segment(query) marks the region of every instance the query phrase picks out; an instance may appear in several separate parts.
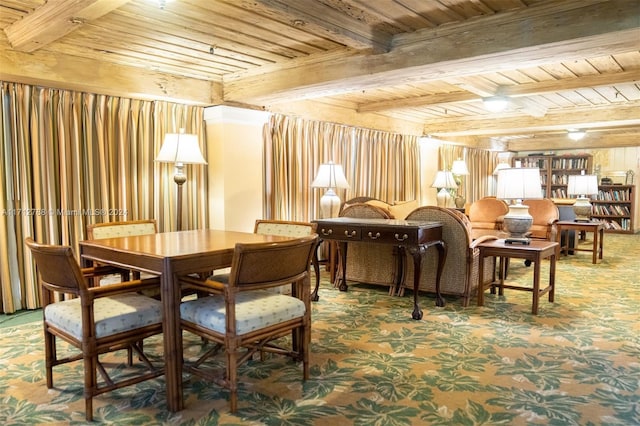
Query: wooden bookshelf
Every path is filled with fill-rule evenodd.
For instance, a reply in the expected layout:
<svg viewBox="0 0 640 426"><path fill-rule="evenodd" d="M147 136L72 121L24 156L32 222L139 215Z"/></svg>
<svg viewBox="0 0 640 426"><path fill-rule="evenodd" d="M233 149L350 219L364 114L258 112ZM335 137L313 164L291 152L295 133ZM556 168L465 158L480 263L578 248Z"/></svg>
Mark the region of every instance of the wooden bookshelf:
<svg viewBox="0 0 640 426"><path fill-rule="evenodd" d="M631 185L600 185L598 195L591 201L592 207L592 218L600 220L606 224L605 232L626 233L634 233L635 190L635 186Z"/></svg>
<svg viewBox="0 0 640 426"><path fill-rule="evenodd" d="M536 167L540 169L542 190L545 198L564 199L570 198L567 193L567 188L569 176L579 174L583 171L587 174L591 174L592 170L592 156L588 154L579 154L575 155L561 155L557 156L547 155L534 155L514 157L513 162L514 168L517 160L521 162L522 167Z"/></svg>

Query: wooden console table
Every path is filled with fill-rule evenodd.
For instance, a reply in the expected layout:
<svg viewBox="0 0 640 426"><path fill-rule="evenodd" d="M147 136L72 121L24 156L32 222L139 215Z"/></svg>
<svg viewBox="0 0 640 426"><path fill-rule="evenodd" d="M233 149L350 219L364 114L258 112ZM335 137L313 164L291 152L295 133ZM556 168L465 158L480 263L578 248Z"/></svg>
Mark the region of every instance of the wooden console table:
<svg viewBox="0 0 640 426"><path fill-rule="evenodd" d="M346 275L347 243L352 242L379 244L390 244L398 246L401 250L409 252L413 258L414 264L414 307L411 318L418 320L422 318L423 312L419 309L418 298L422 258L428 247L435 245L439 251L438 268L436 276L436 306L444 306L445 302L440 293L440 280L446 257L446 246L442 238L442 224L438 222L426 221L411 221L388 219L372 219L342 217L337 218L314 220L318 224L317 231L321 239L337 241L338 247L338 254L340 258L342 267L341 274L337 279L341 291L347 291ZM400 286L404 277L399 272L396 288ZM398 258L403 261L404 256L402 255ZM400 263L400 272L404 269Z"/></svg>
<svg viewBox="0 0 640 426"><path fill-rule="evenodd" d="M592 251L592 263L596 264L598 258L602 260L603 256L604 224L601 222L586 222L564 221L556 221L557 233L557 242L561 242L561 237L564 231L568 231L565 241L565 245L560 246L560 252L566 255L569 250L579 251ZM574 248L569 249L569 237L568 232L569 230L573 230L583 232L593 232L593 244L592 249L578 248L578 243Z"/></svg>
<svg viewBox="0 0 640 426"><path fill-rule="evenodd" d="M487 288L491 288L494 293L496 286L499 290L499 295L503 295L505 288L524 291L529 291L533 293L532 302L532 314L537 315L540 297L547 293L549 302L554 302L556 260L559 244L555 242L532 240L529 245L505 244L504 238L483 243L478 245L479 253L479 276L484 277L484 258L490 256L500 257L500 268L499 281L486 284L479 283L478 288L477 302L478 306L484 306L484 293ZM520 258L531 261L534 265L533 287L525 287L505 284L506 268L508 258ZM550 258L549 282L547 287L540 289L540 262L546 258Z"/></svg>

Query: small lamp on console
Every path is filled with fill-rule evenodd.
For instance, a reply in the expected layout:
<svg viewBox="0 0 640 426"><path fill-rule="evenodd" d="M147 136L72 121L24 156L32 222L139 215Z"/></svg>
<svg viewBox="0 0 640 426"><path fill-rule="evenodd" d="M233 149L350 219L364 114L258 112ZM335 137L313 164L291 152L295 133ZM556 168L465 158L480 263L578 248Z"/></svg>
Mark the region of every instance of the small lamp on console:
<svg viewBox="0 0 640 426"><path fill-rule="evenodd" d="M463 182L464 176L469 175L469 171L466 164L464 160L460 159L454 161L452 167L451 171L454 177L456 183L458 187L458 191L455 200L455 204L457 208L464 208L466 200L464 192Z"/></svg>
<svg viewBox="0 0 640 426"><path fill-rule="evenodd" d="M497 188L496 197L507 201L515 201L515 204L510 204L508 213L504 217L503 226L505 231L509 233L509 237L505 239L505 243L510 244L530 244L530 239L526 236L533 222L533 218L528 211L528 206L523 204L521 200L528 199L538 199L542 198L540 172L538 168L505 168L498 171Z"/></svg>
<svg viewBox="0 0 640 426"><path fill-rule="evenodd" d="M598 193L598 180L596 175L585 175L583 170L581 175L569 175L568 182L567 192L569 196L577 196L573 209L576 216L575 221L578 222L588 222L591 220L592 206L589 201L588 195L594 195Z"/></svg>
<svg viewBox="0 0 640 426"><path fill-rule="evenodd" d="M331 162L320 165L316 176L311 185L312 188L327 188L326 193L321 197L320 204L322 218L328 218L337 217L340 209L341 201L335 190L336 188L347 189L350 187L344 174L342 166Z"/></svg>
<svg viewBox="0 0 640 426"><path fill-rule="evenodd" d="M453 173L449 171L438 171L434 180L431 186L432 187L440 190L437 192L437 207L452 207L452 199L451 190L456 189L457 185L454 178Z"/></svg>

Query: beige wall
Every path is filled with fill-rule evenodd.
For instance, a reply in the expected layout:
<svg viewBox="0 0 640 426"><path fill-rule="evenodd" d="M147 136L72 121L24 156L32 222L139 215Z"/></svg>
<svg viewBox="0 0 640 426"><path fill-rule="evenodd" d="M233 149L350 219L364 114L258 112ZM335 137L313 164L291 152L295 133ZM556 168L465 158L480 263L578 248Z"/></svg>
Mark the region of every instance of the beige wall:
<svg viewBox="0 0 640 426"><path fill-rule="evenodd" d="M262 200L263 177L262 168L262 132L269 115L265 112L222 106L218 106L205 109L205 116L208 148L209 220L211 229L221 229L235 231L253 232L255 220L263 217Z"/></svg>

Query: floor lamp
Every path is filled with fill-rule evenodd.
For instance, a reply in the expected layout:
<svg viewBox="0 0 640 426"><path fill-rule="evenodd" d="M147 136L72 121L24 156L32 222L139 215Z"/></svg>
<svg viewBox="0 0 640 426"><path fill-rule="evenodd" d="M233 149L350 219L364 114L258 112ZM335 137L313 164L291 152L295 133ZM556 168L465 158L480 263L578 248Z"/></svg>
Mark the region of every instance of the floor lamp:
<svg viewBox="0 0 640 426"><path fill-rule="evenodd" d="M185 133L185 129L181 128L179 133L166 133L164 141L156 160L157 162L175 163L175 169L174 180L177 185L177 231L182 230L182 187L186 180L186 176L183 170L185 164L207 164L202 154L198 142L198 135Z"/></svg>

